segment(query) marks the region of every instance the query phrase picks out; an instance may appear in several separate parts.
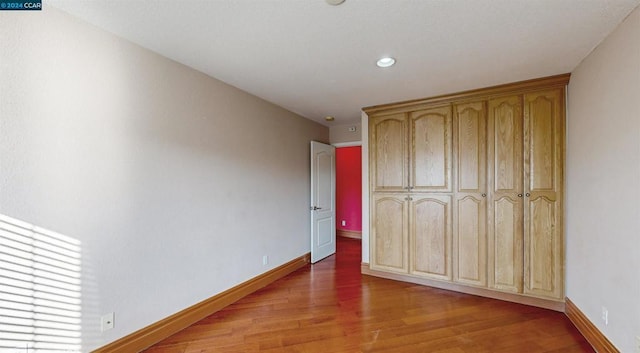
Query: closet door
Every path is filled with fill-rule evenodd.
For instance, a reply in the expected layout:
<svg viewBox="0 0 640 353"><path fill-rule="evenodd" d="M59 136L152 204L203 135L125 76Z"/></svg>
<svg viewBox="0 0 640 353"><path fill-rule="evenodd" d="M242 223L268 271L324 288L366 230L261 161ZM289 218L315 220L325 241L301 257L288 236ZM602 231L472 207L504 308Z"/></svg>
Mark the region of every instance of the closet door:
<svg viewBox="0 0 640 353"><path fill-rule="evenodd" d="M486 210L487 205L486 170L486 114L485 101L470 103L454 105L454 166L455 186L453 224L453 281L481 286L486 286L487 261Z"/></svg>
<svg viewBox="0 0 640 353"><path fill-rule="evenodd" d="M411 261L410 270L411 274L429 278L444 280L451 280L452 276L451 265L451 237L452 233L451 214L451 197L442 195L426 195L415 194L409 196L410 208L409 222L410 226L410 255Z"/></svg>
<svg viewBox="0 0 640 353"><path fill-rule="evenodd" d="M373 269L401 273L408 273L408 208L409 196L401 194L374 194L372 200L371 220L372 220L370 232L371 236L371 254L370 267Z"/></svg>
<svg viewBox="0 0 640 353"><path fill-rule="evenodd" d="M370 118L370 170L371 186L372 192L390 191L395 192L408 190L408 127L406 115L402 113L387 115Z"/></svg>
<svg viewBox="0 0 640 353"><path fill-rule="evenodd" d="M451 179L452 131L451 107L448 105L410 112L410 162L409 189L413 191L436 192L452 192Z"/></svg>
<svg viewBox="0 0 640 353"><path fill-rule="evenodd" d="M525 282L524 293L534 295L562 299L563 295L563 281L562 196L562 185L563 175L562 164L564 157L563 141L564 131L564 118L563 89L557 89L527 94L524 97L525 153L525 168L528 179L525 184L524 213L524 243Z"/></svg>
<svg viewBox="0 0 640 353"><path fill-rule="evenodd" d="M523 199L524 195L523 166L523 135L522 124L523 120L521 96L510 96L493 99L488 102L489 180L490 189L489 196L489 220L488 254L489 260L489 287L505 291L521 293L523 284Z"/></svg>

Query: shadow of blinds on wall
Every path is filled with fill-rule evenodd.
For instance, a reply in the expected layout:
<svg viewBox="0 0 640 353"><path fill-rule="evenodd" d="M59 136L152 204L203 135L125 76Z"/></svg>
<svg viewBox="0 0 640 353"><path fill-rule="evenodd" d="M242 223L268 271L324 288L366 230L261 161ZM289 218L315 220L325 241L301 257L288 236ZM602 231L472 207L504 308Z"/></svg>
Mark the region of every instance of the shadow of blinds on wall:
<svg viewBox="0 0 640 353"><path fill-rule="evenodd" d="M0 214L0 353L39 353L80 352L81 348L81 243L73 238L44 229Z"/></svg>

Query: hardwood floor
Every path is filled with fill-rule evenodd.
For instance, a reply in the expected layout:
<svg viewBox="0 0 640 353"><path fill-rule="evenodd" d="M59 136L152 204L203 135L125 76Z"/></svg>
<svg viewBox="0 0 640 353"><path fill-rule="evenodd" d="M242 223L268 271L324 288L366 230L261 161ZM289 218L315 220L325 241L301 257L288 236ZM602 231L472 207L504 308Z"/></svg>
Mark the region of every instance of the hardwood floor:
<svg viewBox="0 0 640 353"><path fill-rule="evenodd" d="M339 238L337 254L314 265L302 269L239 301L148 349L145 353L264 352L436 352L442 353L491 352L593 352L590 346L562 313L501 301L367 276L360 275L360 240Z"/></svg>

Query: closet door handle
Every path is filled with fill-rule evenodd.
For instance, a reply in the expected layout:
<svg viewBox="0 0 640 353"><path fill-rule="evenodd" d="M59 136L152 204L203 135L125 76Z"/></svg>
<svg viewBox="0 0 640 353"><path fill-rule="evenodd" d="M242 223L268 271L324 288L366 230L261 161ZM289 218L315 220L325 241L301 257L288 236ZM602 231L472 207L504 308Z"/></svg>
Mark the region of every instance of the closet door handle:
<svg viewBox="0 0 640 353"><path fill-rule="evenodd" d="M526 197L530 197L530 193L526 193L525 195Z"/></svg>
<svg viewBox="0 0 640 353"><path fill-rule="evenodd" d="M486 197L486 193L482 193L481 197L482 195L482 197Z"/></svg>
<svg viewBox="0 0 640 353"><path fill-rule="evenodd" d="M524 195L520 193L516 196L521 197Z"/></svg>

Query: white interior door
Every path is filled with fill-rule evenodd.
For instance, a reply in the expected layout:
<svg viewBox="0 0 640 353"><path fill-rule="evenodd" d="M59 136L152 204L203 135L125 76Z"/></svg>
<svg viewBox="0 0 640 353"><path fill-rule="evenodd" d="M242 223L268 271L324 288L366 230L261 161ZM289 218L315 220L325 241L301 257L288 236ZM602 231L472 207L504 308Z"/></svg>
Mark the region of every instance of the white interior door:
<svg viewBox="0 0 640 353"><path fill-rule="evenodd" d="M312 141L311 146L311 256L311 262L314 263L336 252L335 215L335 147L318 142Z"/></svg>

